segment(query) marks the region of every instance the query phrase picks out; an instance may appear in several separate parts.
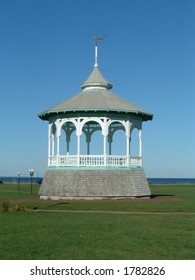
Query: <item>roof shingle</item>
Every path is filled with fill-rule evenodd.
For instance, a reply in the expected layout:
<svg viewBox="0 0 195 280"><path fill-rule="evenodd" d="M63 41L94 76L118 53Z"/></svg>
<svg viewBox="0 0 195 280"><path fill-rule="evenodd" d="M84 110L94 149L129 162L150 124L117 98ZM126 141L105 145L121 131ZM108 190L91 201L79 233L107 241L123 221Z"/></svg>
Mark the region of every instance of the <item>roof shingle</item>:
<svg viewBox="0 0 195 280"><path fill-rule="evenodd" d="M41 119L48 120L50 116L56 113L62 113L80 111L113 111L121 113L138 114L142 115L144 118L144 120L152 120L153 115L150 113L135 105L124 99L109 91L113 87L103 76L100 71L98 67L94 67L93 71L89 77L81 86L83 90L82 92L58 104L43 112L38 115Z"/></svg>

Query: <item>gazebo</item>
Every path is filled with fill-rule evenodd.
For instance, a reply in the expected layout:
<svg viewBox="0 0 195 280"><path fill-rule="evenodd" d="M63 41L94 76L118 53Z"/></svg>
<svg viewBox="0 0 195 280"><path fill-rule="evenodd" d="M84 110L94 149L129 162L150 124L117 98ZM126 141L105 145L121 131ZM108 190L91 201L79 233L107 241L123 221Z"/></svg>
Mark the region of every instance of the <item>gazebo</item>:
<svg viewBox="0 0 195 280"><path fill-rule="evenodd" d="M78 94L43 112L38 115L40 119L45 120L49 122L48 136L48 168L45 174L40 190L40 198L47 199L80 199L117 198L140 197L150 197L150 191L143 167L142 138L142 122L152 120L153 115L126 100L111 92L112 84L105 79L100 70L97 61L97 42L96 40L95 53L95 64L92 73L85 82L81 84L82 91ZM119 152L122 144L126 146L122 148L126 152L122 154L113 153L112 147L115 140L114 134L121 130L124 138L122 143L117 143ZM138 155L131 155L131 136L134 129L138 129ZM96 137L98 131L98 137Z"/></svg>

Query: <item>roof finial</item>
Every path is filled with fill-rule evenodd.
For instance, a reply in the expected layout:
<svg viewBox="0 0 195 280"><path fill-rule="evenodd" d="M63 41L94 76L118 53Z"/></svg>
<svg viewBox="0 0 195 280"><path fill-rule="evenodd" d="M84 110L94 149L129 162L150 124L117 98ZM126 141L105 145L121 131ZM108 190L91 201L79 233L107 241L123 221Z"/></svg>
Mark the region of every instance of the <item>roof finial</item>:
<svg viewBox="0 0 195 280"><path fill-rule="evenodd" d="M96 36L94 37L95 41L95 62L94 67L98 67L98 41L102 40L106 37L104 36Z"/></svg>

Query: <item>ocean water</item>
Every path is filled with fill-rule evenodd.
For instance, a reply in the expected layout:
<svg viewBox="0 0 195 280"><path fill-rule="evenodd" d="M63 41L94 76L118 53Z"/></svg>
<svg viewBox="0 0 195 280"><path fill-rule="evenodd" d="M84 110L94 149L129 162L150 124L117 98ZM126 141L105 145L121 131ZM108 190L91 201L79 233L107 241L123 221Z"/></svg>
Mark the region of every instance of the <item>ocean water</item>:
<svg viewBox="0 0 195 280"><path fill-rule="evenodd" d="M149 184L195 184L195 178L147 178ZM19 179L17 178L19 177L5 176L0 176L0 182L4 182L5 183L7 182L12 183L17 183ZM31 181L31 177L23 177L21 176L20 178L20 182L23 183L30 183ZM35 177L35 176L32 178L32 182L35 183L41 183L43 178L41 177Z"/></svg>
<svg viewBox="0 0 195 280"><path fill-rule="evenodd" d="M19 180L22 183L29 183L31 182L31 178L30 176L28 177L29 176L26 177L20 176L20 178L12 176L0 176L0 182L3 183L1 182L6 183L18 183ZM32 182L35 183L41 183L43 178L42 177L38 177L34 176L32 178Z"/></svg>
<svg viewBox="0 0 195 280"><path fill-rule="evenodd" d="M149 184L195 184L195 178L147 178Z"/></svg>

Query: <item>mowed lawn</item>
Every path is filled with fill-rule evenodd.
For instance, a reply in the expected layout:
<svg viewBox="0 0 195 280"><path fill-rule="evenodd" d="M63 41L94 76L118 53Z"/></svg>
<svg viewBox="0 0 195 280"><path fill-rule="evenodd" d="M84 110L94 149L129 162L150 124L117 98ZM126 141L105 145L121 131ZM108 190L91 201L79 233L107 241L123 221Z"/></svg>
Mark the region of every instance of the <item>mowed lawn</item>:
<svg viewBox="0 0 195 280"><path fill-rule="evenodd" d="M0 212L0 259L95 259L188 259L195 259L195 185L156 185L151 187L153 198L148 200L141 200L93 201L40 201L37 194L38 190L38 185L33 186L33 194L29 193L30 188L29 185L22 185L19 193L17 189L17 185L11 185L5 184L0 186L0 206L6 201L10 203L10 212ZM25 212L15 212L14 209L16 204L24 205L29 210Z"/></svg>

